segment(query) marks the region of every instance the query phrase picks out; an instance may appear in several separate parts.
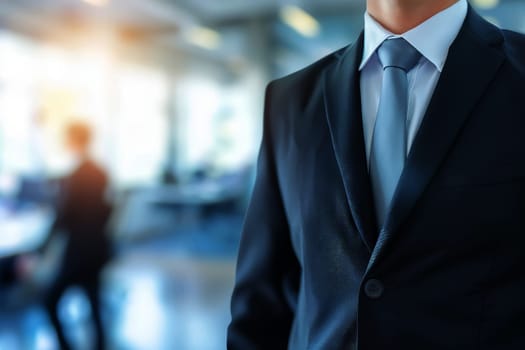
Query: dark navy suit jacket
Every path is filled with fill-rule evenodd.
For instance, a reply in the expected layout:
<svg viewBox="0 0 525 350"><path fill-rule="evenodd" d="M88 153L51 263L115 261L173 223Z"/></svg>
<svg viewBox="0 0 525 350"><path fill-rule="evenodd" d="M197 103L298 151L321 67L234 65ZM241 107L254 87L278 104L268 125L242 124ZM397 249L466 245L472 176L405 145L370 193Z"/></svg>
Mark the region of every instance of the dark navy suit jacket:
<svg viewBox="0 0 525 350"><path fill-rule="evenodd" d="M466 21L450 49L447 61L408 158L385 225L376 227L363 138L358 66L362 55L363 35L352 45L321 60L301 71L271 83L267 90L264 119L264 131L253 198L247 214L239 253L236 284L232 299L232 320L228 332L228 349L353 349L366 350L389 349L459 350L478 349L525 349L525 36L493 27L470 9Z"/></svg>

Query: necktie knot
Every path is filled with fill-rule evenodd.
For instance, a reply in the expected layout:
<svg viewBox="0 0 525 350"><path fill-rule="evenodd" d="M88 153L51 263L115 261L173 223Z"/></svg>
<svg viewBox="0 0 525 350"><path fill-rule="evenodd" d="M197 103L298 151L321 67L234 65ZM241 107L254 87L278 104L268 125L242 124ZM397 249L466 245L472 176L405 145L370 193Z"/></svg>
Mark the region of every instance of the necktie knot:
<svg viewBox="0 0 525 350"><path fill-rule="evenodd" d="M378 55L384 69L391 67L396 67L402 69L406 72L410 71L417 63L420 59L421 55L412 45L402 38L385 40L378 49Z"/></svg>

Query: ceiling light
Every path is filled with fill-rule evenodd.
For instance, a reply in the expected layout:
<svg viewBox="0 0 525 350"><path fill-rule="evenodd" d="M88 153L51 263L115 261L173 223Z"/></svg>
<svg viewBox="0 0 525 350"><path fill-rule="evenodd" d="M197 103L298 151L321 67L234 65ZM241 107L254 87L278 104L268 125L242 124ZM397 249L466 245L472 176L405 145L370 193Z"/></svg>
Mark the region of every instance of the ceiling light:
<svg viewBox="0 0 525 350"><path fill-rule="evenodd" d="M197 27L191 29L185 33L185 37L187 41L197 46L207 49L212 50L217 49L220 45L222 41L221 35L216 31L208 28L202 27Z"/></svg>
<svg viewBox="0 0 525 350"><path fill-rule="evenodd" d="M498 6L500 2L500 0L474 0L473 2L476 7L483 9L490 9L494 8Z"/></svg>
<svg viewBox="0 0 525 350"><path fill-rule="evenodd" d="M106 6L109 2L109 0L83 0L84 2L89 4L93 6L101 7Z"/></svg>
<svg viewBox="0 0 525 350"><path fill-rule="evenodd" d="M320 31L321 27L319 22L311 15L302 9L296 6L284 6L280 12L280 16L284 23L285 23L291 27L296 31L302 35L306 37L314 37L318 35Z"/></svg>

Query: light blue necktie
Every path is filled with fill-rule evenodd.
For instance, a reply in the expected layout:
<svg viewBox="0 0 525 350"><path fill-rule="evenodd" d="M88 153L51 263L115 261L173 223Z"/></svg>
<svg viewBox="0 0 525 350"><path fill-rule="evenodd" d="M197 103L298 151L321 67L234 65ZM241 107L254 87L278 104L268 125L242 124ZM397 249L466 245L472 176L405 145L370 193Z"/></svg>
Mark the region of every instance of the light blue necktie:
<svg viewBox="0 0 525 350"><path fill-rule="evenodd" d="M417 63L421 56L419 52L405 40L401 38L385 40L378 50L378 56L384 70L382 87L378 111L374 129L370 159L370 171L375 203L377 220L379 227L383 226L396 188L405 163L407 148L407 141L406 128L408 97L408 85L407 74Z"/></svg>

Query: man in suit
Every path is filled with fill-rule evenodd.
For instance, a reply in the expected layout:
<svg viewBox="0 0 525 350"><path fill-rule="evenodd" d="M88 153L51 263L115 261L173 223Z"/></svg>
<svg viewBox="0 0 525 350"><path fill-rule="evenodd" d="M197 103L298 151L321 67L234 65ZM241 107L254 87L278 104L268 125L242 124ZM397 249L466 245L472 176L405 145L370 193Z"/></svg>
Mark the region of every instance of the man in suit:
<svg viewBox="0 0 525 350"><path fill-rule="evenodd" d="M364 31L353 45L334 53L296 73L271 83L266 92L263 139L258 162L257 179L245 222L238 260L236 284L232 299L232 320L228 332L228 349L423 349L428 350L459 349L525 349L525 144L525 36L500 29L485 21L463 0L368 0Z"/></svg>
<svg viewBox="0 0 525 350"><path fill-rule="evenodd" d="M84 289L91 305L93 319L97 337L96 350L105 349L104 331L101 318L99 298L100 272L111 256L110 242L106 234L106 226L110 212L110 207L105 198L105 194L108 181L106 173L89 155L89 150L92 136L90 127L83 122L73 122L67 127L66 136L66 142L68 147L78 161L78 166L63 182L63 190L52 237L57 234L61 233L65 234L67 243L57 277L45 299L45 305L56 332L61 349L70 349L63 330L58 314L58 304L65 290L74 285L78 285Z"/></svg>

